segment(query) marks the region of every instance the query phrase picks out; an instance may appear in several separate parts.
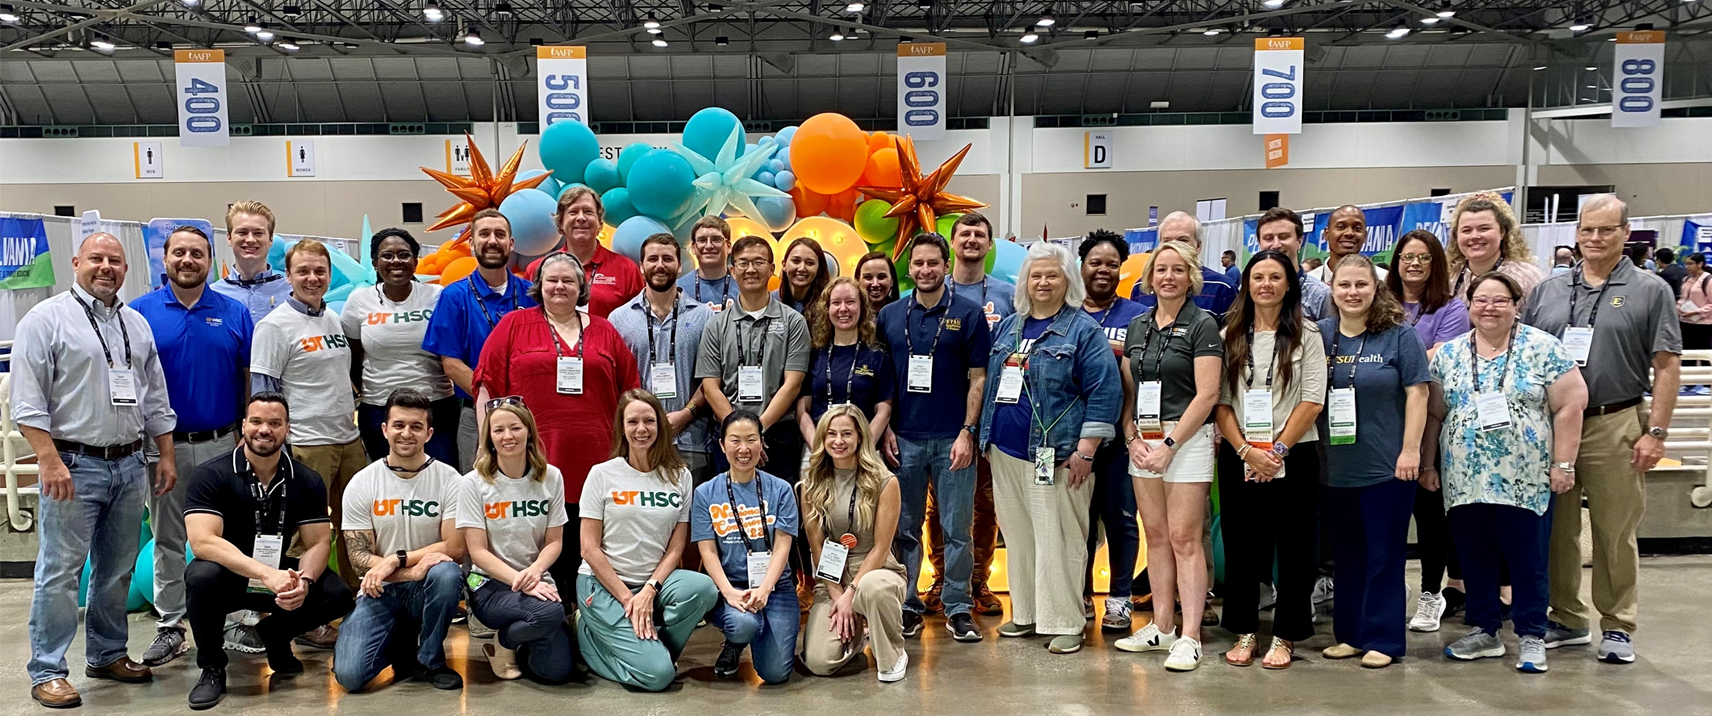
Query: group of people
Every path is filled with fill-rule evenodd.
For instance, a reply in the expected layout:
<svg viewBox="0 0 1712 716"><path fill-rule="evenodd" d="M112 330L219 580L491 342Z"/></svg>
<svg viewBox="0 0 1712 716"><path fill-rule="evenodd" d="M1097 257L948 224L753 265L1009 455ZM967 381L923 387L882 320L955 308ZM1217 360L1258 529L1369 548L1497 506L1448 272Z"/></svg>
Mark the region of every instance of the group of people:
<svg viewBox="0 0 1712 716"><path fill-rule="evenodd" d="M188 651L185 623L199 648L191 708L214 707L226 692L227 648L264 654L275 675L301 672L292 644L333 649L335 679L358 692L383 672L457 690L442 644L451 624L466 619L496 676L562 684L587 670L637 690L665 690L697 625L712 625L725 639L713 674L733 678L747 649L760 680L781 684L797 669L829 676L872 657L881 682L906 677L907 643L939 609L954 641L983 640L978 617L1005 614L987 583L999 531L1008 557L1009 617L994 633L1077 653L1093 616L1091 560L1104 534L1113 573L1101 627L1128 633L1137 599L1148 593L1154 619L1115 643L1123 652L1164 652L1168 671L1197 669L1209 624L1209 491L1218 480L1226 559L1223 626L1236 636L1225 661L1285 670L1314 630L1316 584L1335 583L1334 645L1321 653L1379 669L1404 656L1405 629L1431 631L1465 599L1470 631L1445 650L1455 660L1501 656L1501 600L1509 598L1524 671L1545 671L1545 648L1591 643L1591 612L1579 595L1581 496L1591 505L1601 660L1633 662L1641 475L1661 458L1674 401L1682 339L1665 282L1623 260L1627 207L1609 195L1584 204L1573 271L1545 278L1502 198L1480 194L1458 205L1449 247L1422 230L1401 237L1387 271L1360 254L1366 222L1356 206L1332 213L1324 268L1301 269L1302 217L1274 208L1258 221L1258 251L1243 266L1203 267L1199 222L1182 212L1167 216L1132 297L1118 295L1129 245L1115 232L1093 232L1073 251L1046 241L1030 245L1014 285L985 274L993 226L973 211L957 220L950 237L920 232L902 246L912 291L901 297L892 257L876 252L839 277L816 241L800 238L776 258L772 244L709 216L692 226L690 271L672 234L648 237L636 263L598 244L604 209L592 190L568 189L555 213L566 246L516 274L509 220L495 209L474 214L469 245L479 270L445 287L415 281L418 240L399 228L376 233L371 247L379 281L328 312L329 250L309 239L286 250L283 275L266 268L275 217L259 202L234 203L226 219L235 270L215 281L210 237L184 226L165 241L166 285L127 306L117 299L128 261L116 237L89 235L73 261L77 286L38 305L17 326L12 413L41 461L41 545L31 617L33 698L51 708L80 705L64 661L74 630L77 573L91 560L86 676L136 682ZM127 656L123 598L145 504L155 538L157 635L138 663ZM1423 560L1422 592L1409 619L1403 557L1412 518ZM1276 594L1270 641L1259 642L1261 593ZM934 555L932 589L916 591L927 551ZM1143 532L1148 569L1134 574Z"/></svg>

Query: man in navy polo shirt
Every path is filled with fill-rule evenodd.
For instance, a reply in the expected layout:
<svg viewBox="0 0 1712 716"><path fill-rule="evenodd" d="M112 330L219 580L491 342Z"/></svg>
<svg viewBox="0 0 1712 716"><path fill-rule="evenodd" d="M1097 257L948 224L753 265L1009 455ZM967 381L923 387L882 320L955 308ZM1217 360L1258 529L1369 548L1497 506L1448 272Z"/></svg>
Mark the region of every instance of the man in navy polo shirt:
<svg viewBox="0 0 1712 716"><path fill-rule="evenodd" d="M167 285L136 300L130 306L141 313L152 329L167 383L170 404L179 417L173 436L176 474L188 476L196 466L231 451L243 404L247 397L249 347L254 328L251 312L240 302L208 289L207 281L213 262L213 247L207 234L193 226L181 226L168 236L164 248ZM156 637L141 659L146 666L160 666L188 652L183 623L186 607L186 591L183 577L186 564L186 530L183 513L187 480L180 480L170 491L149 497L150 522L155 540L153 602L160 615Z"/></svg>
<svg viewBox="0 0 1712 716"><path fill-rule="evenodd" d="M442 367L454 383L457 395L464 403L458 430L458 464L461 474L472 470L478 439L473 400L473 373L488 335L506 313L521 308L533 308L538 304L525 294L530 284L509 271L514 244L508 219L496 209L489 208L476 213L472 220L471 250L479 268L467 278L453 283L442 291L424 337L422 349L441 357Z"/></svg>
<svg viewBox="0 0 1712 716"><path fill-rule="evenodd" d="M946 574L942 600L952 635L957 641L977 641L982 638L973 621L970 584L973 568L971 529L976 478L975 447L991 340L984 311L972 301L955 296L945 283L951 250L942 235L923 232L912 238L907 249L910 276L916 285L913 296L894 302L880 311L879 328L893 355L900 389L892 429L885 437L885 453L900 464L899 479L903 494L900 524L894 548L906 566L909 588L902 619L906 637L920 634L925 606L915 590L922 557L921 531L928 489L932 487L944 532Z"/></svg>
<svg viewBox="0 0 1712 716"><path fill-rule="evenodd" d="M1237 295L1236 287L1229 283L1224 273L1208 267L1207 262L1202 261L1203 289L1193 300L1197 306L1210 313L1221 323ZM1176 240L1189 243L1199 252L1202 248L1202 226L1197 218L1184 212L1178 211L1167 215L1158 226L1158 241L1162 244L1167 241ZM1132 290L1131 300L1141 304L1144 309L1155 306L1155 297L1142 291L1139 280Z"/></svg>

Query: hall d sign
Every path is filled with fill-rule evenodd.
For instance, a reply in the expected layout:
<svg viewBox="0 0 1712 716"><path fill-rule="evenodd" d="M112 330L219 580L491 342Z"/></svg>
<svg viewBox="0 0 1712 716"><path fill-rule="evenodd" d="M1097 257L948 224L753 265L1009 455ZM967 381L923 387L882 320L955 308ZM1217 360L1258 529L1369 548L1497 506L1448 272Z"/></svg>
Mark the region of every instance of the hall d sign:
<svg viewBox="0 0 1712 716"><path fill-rule="evenodd" d="M1107 130L1097 132L1085 132L1084 139L1084 163L1086 169L1105 169L1112 168L1112 133Z"/></svg>

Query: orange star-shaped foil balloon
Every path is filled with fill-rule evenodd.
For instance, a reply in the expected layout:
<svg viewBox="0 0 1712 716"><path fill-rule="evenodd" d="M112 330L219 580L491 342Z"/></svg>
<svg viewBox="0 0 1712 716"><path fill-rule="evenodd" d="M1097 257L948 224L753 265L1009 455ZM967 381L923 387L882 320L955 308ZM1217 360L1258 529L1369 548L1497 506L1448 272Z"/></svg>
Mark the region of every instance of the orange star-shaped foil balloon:
<svg viewBox="0 0 1712 716"><path fill-rule="evenodd" d="M895 138L900 161L901 189L865 186L857 187L858 191L868 196L891 202L894 207L884 216L899 219L898 246L894 259L900 257L917 230L933 231L938 216L985 207L985 203L943 191L972 145L967 145L926 177L919 174L920 167L911 136Z"/></svg>
<svg viewBox="0 0 1712 716"><path fill-rule="evenodd" d="M446 187L448 191L463 201L436 216L438 220L426 230L433 231L468 222L479 210L499 206L512 192L536 187L552 174L550 170L545 174L520 181L515 180L527 143L522 144L497 174L492 172L472 137L466 133L466 139L471 154L470 165L471 176L467 178L424 167L423 171ZM472 232L467 226L452 243L466 241Z"/></svg>

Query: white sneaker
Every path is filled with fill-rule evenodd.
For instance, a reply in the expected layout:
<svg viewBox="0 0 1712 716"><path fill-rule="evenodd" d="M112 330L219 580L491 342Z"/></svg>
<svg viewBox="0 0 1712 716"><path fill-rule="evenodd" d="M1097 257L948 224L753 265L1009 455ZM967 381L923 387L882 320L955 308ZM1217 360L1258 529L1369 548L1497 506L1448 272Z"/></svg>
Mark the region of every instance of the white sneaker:
<svg viewBox="0 0 1712 716"><path fill-rule="evenodd" d="M1154 623L1150 623L1129 637L1121 638L1115 642L1115 647L1120 650L1135 653L1165 650L1169 650L1179 638L1175 628L1169 633L1162 633Z"/></svg>
<svg viewBox="0 0 1712 716"><path fill-rule="evenodd" d="M1192 638L1185 637L1177 639L1171 646L1169 655L1163 665L1168 671L1183 672L1195 670L1199 665L1202 654L1200 642Z"/></svg>
<svg viewBox="0 0 1712 716"><path fill-rule="evenodd" d="M1414 616L1408 623L1408 628L1413 631L1420 632L1435 632L1439 630L1442 618L1447 606L1446 600L1439 594L1428 592L1424 592L1417 601L1417 608Z"/></svg>
<svg viewBox="0 0 1712 716"><path fill-rule="evenodd" d="M878 676L878 680L883 683L891 683L900 681L905 677L909 659L907 653L901 653L899 659L893 667L879 672Z"/></svg>

